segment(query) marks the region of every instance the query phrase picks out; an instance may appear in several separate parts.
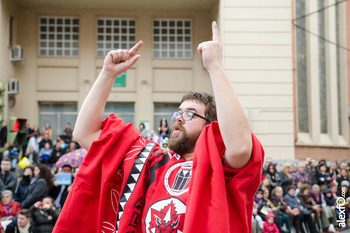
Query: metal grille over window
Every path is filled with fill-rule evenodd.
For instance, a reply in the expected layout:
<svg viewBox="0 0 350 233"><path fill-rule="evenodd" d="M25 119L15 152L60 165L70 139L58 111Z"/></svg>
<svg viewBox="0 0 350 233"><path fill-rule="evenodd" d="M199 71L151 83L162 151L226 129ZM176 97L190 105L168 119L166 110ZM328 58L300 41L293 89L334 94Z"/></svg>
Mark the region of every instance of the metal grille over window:
<svg viewBox="0 0 350 233"><path fill-rule="evenodd" d="M79 19L75 17L39 17L39 56L79 56Z"/></svg>
<svg viewBox="0 0 350 233"><path fill-rule="evenodd" d="M130 49L135 45L136 41L136 19L126 19L104 18L98 18L97 21L97 56L104 57L110 50L125 49Z"/></svg>
<svg viewBox="0 0 350 233"><path fill-rule="evenodd" d="M182 20L176 19L177 20L169 19L155 19L153 25L153 57L158 58L192 58L192 21L187 19Z"/></svg>

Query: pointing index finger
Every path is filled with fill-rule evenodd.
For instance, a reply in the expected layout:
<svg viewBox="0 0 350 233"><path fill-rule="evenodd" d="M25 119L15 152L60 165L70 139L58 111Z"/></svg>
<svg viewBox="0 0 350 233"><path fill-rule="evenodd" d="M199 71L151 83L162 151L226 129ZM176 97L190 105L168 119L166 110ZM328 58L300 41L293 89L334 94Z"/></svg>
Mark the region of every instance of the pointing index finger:
<svg viewBox="0 0 350 233"><path fill-rule="evenodd" d="M220 42L220 38L218 29L217 25L215 21L213 21L212 26L212 35L213 33L212 38L212 40L215 41Z"/></svg>
<svg viewBox="0 0 350 233"><path fill-rule="evenodd" d="M141 42L140 40L136 45L129 50L129 56L131 57L140 49L143 44L142 40Z"/></svg>

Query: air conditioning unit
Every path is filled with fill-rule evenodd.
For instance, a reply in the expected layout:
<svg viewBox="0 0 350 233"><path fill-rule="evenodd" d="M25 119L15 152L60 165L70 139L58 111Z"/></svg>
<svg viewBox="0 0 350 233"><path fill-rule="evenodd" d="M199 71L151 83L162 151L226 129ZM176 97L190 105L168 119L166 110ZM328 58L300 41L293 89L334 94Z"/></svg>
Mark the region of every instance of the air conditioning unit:
<svg viewBox="0 0 350 233"><path fill-rule="evenodd" d="M14 45L12 49L11 48L10 57L10 61L16 62L23 61L23 50L20 45Z"/></svg>
<svg viewBox="0 0 350 233"><path fill-rule="evenodd" d="M8 81L7 90L8 94L19 94L20 92L20 84L18 80L14 78L13 78L11 79L10 79L9 83Z"/></svg>

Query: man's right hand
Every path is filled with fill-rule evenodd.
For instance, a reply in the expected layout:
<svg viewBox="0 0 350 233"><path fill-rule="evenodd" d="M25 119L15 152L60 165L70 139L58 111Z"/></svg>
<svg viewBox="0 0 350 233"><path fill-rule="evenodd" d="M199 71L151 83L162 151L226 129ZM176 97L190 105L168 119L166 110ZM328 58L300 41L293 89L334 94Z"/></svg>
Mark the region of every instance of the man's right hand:
<svg viewBox="0 0 350 233"><path fill-rule="evenodd" d="M136 61L140 58L140 55L135 55L135 54L141 47L143 43L142 41L139 41L134 47L129 50L123 50L119 49L117 50L113 50L109 52L108 53L104 60L104 64L103 68L101 72L112 78L116 78L119 75L127 70L133 65L137 62Z"/></svg>

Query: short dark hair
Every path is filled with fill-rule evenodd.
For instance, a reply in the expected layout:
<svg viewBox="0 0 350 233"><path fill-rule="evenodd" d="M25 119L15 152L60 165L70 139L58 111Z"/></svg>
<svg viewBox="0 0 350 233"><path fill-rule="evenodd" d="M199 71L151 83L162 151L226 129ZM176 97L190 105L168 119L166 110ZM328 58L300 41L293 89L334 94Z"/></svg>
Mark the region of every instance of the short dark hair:
<svg viewBox="0 0 350 233"><path fill-rule="evenodd" d="M72 171L73 167L69 164L65 164L62 166L62 170L64 167L69 167Z"/></svg>
<svg viewBox="0 0 350 233"><path fill-rule="evenodd" d="M50 196L47 196L43 198L42 201L45 199L50 199L53 204L55 205L55 199L54 198Z"/></svg>
<svg viewBox="0 0 350 233"><path fill-rule="evenodd" d="M27 209L23 209L19 211L19 214L23 215L27 218L30 218L31 216L31 212Z"/></svg>
<svg viewBox="0 0 350 233"><path fill-rule="evenodd" d="M3 158L1 162L5 161L10 162L12 161L8 158Z"/></svg>
<svg viewBox="0 0 350 233"><path fill-rule="evenodd" d="M297 189L297 187L293 185L291 185L289 186L287 191L292 190L290 189L295 189L293 190Z"/></svg>
<svg viewBox="0 0 350 233"><path fill-rule="evenodd" d="M204 104L205 108L204 117L205 117L211 121L217 121L216 105L215 101L214 96L208 93L204 92L191 92L189 93L184 95L181 101L181 105L184 101L188 100L192 100L198 103L203 104ZM208 121L207 124L209 123Z"/></svg>

